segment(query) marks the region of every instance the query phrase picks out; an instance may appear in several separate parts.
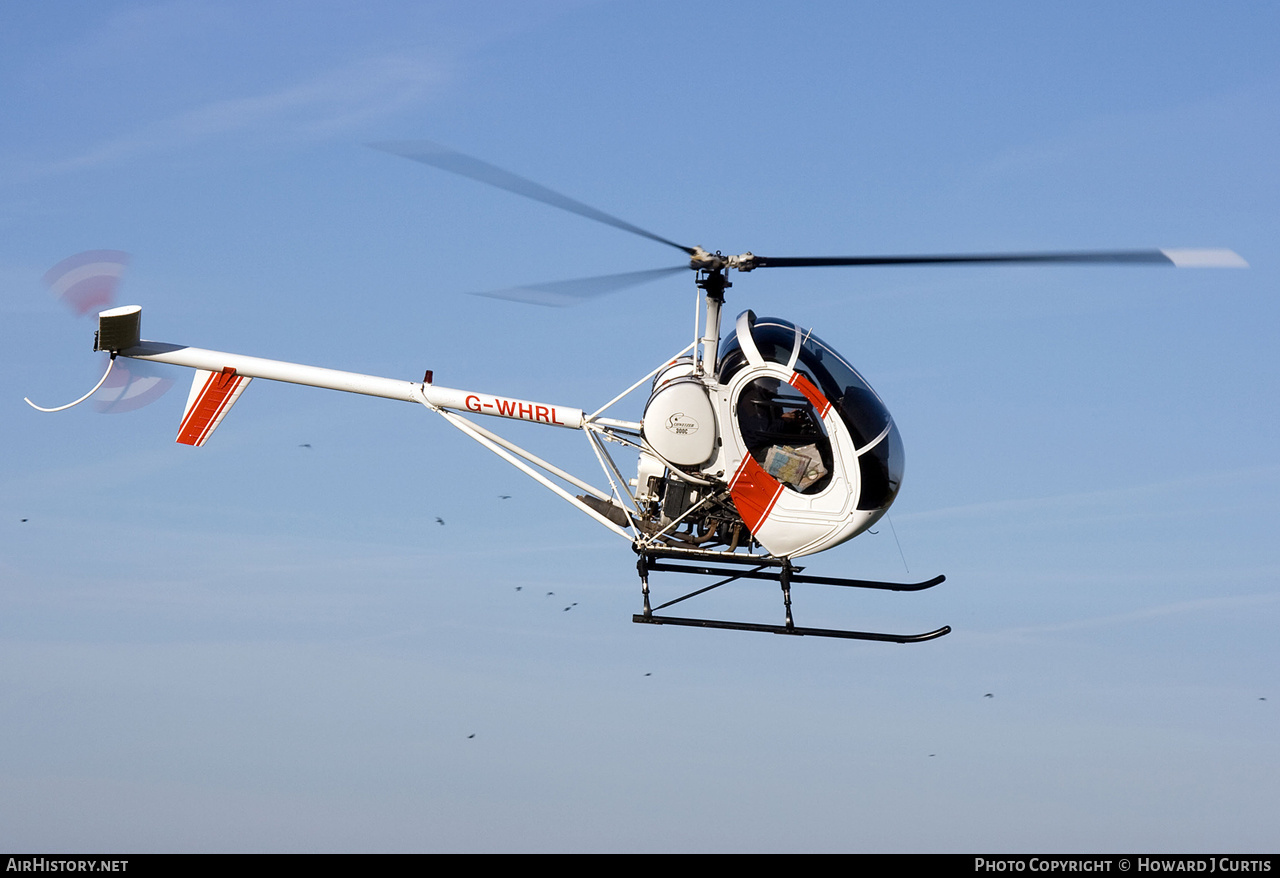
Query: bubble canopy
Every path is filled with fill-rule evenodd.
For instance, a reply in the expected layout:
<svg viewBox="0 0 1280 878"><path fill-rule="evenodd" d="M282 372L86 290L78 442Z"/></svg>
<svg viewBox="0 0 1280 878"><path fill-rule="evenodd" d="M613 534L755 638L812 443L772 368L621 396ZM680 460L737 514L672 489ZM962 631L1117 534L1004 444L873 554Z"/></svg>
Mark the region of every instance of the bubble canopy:
<svg viewBox="0 0 1280 878"><path fill-rule="evenodd" d="M752 346L764 362L784 369L789 367L808 378L831 404L851 440L857 456L861 480L858 508L864 510L886 509L896 496L902 480L905 455L899 431L879 396L845 358L811 332L805 332L789 321L768 317L756 318L748 311L733 332L723 339L717 373L718 383L728 385L745 369L752 368L752 358L744 349L738 333L745 327L750 333Z"/></svg>

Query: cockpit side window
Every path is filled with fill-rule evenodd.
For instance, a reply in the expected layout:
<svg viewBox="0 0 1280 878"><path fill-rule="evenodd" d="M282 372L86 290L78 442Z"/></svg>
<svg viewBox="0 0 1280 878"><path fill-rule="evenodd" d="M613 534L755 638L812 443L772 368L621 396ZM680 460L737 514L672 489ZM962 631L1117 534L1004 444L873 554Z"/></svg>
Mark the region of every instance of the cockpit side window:
<svg viewBox="0 0 1280 878"><path fill-rule="evenodd" d="M732 377L742 368L748 365L747 357L740 347L736 342L736 333L731 333L725 340L721 347L721 354L717 372L717 381L723 385L728 384Z"/></svg>
<svg viewBox="0 0 1280 878"><path fill-rule="evenodd" d="M737 420L747 450L766 472L791 489L806 494L819 493L830 482L832 466L831 443L812 404L795 388L778 378L766 377L752 380L742 389L737 402Z"/></svg>

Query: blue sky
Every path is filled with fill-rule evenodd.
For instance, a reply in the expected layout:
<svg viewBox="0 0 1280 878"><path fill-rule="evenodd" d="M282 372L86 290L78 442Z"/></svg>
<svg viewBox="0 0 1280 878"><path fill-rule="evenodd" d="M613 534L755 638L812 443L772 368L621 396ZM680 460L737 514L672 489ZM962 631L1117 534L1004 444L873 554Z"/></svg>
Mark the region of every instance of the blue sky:
<svg viewBox="0 0 1280 878"><path fill-rule="evenodd" d="M883 4L547 3L81 3L6 6L0 14L0 306L6 326L0 395L0 847L62 851L1274 851L1280 742L1276 330L1280 14L1268 3ZM801 255L1150 247L1232 247L1251 263L1248 271L1082 268L811 269L737 276L726 305L809 325L861 369L892 410L907 443L907 476L888 527L811 560L811 572L874 578L949 578L921 595L796 593L799 624L900 631L955 627L936 643L896 646L638 626L633 556L624 544L426 411L383 401L256 381L204 449L174 444L187 377L161 401L129 415L36 414L21 399L59 405L86 391L99 374L89 319L75 320L42 287L43 272L72 253L106 247L133 254L120 300L143 305L144 337L407 379L433 368L438 383L593 409L689 341L692 285L684 276L561 310L466 296L465 292L675 264L672 250L363 146L414 137L442 141L678 241L731 252ZM512 428L511 437L588 474L597 472L581 436ZM750 586L710 603L709 613L772 619L775 593Z"/></svg>

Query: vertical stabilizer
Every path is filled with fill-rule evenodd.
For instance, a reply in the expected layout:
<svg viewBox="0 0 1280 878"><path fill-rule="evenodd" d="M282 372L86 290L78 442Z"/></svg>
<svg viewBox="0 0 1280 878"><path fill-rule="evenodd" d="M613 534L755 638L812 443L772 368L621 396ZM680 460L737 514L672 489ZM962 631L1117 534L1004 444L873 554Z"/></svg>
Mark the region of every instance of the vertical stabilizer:
<svg viewBox="0 0 1280 878"><path fill-rule="evenodd" d="M228 367L219 372L196 370L191 389L177 438L178 443L199 446L203 445L252 379L248 377L237 375L235 369Z"/></svg>

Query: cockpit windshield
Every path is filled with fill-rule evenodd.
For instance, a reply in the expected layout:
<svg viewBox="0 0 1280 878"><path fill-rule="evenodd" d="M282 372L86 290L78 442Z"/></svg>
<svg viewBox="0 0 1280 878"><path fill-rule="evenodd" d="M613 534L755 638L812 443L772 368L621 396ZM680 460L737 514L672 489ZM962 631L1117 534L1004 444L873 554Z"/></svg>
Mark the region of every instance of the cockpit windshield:
<svg viewBox="0 0 1280 878"><path fill-rule="evenodd" d="M810 333L803 339L797 370L805 372L837 409L853 435L855 447L859 449L878 438L890 421L889 413L877 395L854 368L830 347Z"/></svg>

